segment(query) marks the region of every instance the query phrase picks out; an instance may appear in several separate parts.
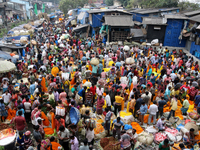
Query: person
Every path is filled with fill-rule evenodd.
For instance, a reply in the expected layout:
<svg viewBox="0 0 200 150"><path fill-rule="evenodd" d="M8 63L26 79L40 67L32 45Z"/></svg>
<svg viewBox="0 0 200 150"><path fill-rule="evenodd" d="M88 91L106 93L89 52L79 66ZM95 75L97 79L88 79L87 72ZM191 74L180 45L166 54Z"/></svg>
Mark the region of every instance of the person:
<svg viewBox="0 0 200 150"><path fill-rule="evenodd" d="M59 129L58 134L57 134L59 139L59 143L63 146L64 150L69 150L69 144L70 136L69 138L70 134L69 136L70 133L68 129L63 126L60 126Z"/></svg>
<svg viewBox="0 0 200 150"><path fill-rule="evenodd" d="M8 84L9 86L8 81L9 80L4 79L1 85L1 86L3 89L3 93L5 93L8 89Z"/></svg>
<svg viewBox="0 0 200 150"><path fill-rule="evenodd" d="M117 119L113 120L113 122L111 126L112 128L114 124L113 133L113 135L114 139L117 133L118 139L119 140L121 136L120 134L121 132L121 127L123 130L124 126L124 123L122 122L120 117L117 117Z"/></svg>
<svg viewBox="0 0 200 150"><path fill-rule="evenodd" d="M14 118L14 122L18 135L20 131L24 133L25 131L25 129L27 126L25 118L22 116L22 111L19 111L18 114L19 115Z"/></svg>
<svg viewBox="0 0 200 150"><path fill-rule="evenodd" d="M30 136L31 134L31 132L30 131L26 131L24 135L24 148L27 149L31 146L33 146L33 142Z"/></svg>
<svg viewBox="0 0 200 150"><path fill-rule="evenodd" d="M40 132L39 131L39 125L36 125L33 132L33 136L34 138L37 143L37 149L40 149L42 140L42 136Z"/></svg>
<svg viewBox="0 0 200 150"><path fill-rule="evenodd" d="M105 126L104 124L105 131L106 129L108 133L107 134L108 137L110 133L110 123L112 115L113 115L111 111L107 108L105 108L106 115L105 118Z"/></svg>
<svg viewBox="0 0 200 150"><path fill-rule="evenodd" d="M159 150L170 150L170 146L174 145L172 144L174 143L170 143L168 139L166 139L160 143L159 146Z"/></svg>
<svg viewBox="0 0 200 150"><path fill-rule="evenodd" d="M100 114L100 116L103 112L102 108L104 104L104 100L101 95L99 97L98 95L97 106L97 114Z"/></svg>
<svg viewBox="0 0 200 150"><path fill-rule="evenodd" d="M189 104L190 106L188 99L187 101L186 96L182 97L184 98L183 104L181 110L183 114L183 115L187 115L187 112L189 108Z"/></svg>
<svg viewBox="0 0 200 150"><path fill-rule="evenodd" d="M162 115L161 118L158 120L156 125L159 130L160 131L164 131L165 130L165 126L163 125L165 125L164 121L165 119Z"/></svg>
<svg viewBox="0 0 200 150"><path fill-rule="evenodd" d="M0 99L0 112L1 120L3 123L8 115L8 113L4 104L3 99Z"/></svg>
<svg viewBox="0 0 200 150"><path fill-rule="evenodd" d="M89 148L88 143L86 138L83 142L85 144L81 146L80 146L79 150L89 150Z"/></svg>
<svg viewBox="0 0 200 150"><path fill-rule="evenodd" d="M20 130L19 135L17 139L16 145L19 146L19 150L24 150L24 139L25 137L22 131L21 132Z"/></svg>
<svg viewBox="0 0 200 150"><path fill-rule="evenodd" d="M2 94L2 98L3 100L5 105L8 105L10 101L12 96L11 96L10 92L9 94L7 89L3 95Z"/></svg>
<svg viewBox="0 0 200 150"><path fill-rule="evenodd" d="M130 104L129 108L129 112L131 112L133 114L136 102L135 98L135 94L131 96Z"/></svg>
<svg viewBox="0 0 200 150"><path fill-rule="evenodd" d="M30 121L31 119L31 103L30 103L28 98L27 97L25 102L24 102L25 116L26 122Z"/></svg>
<svg viewBox="0 0 200 150"><path fill-rule="evenodd" d="M85 94L86 98L86 101L87 105L92 106L93 106L93 93L89 88L88 90Z"/></svg>
<svg viewBox="0 0 200 150"><path fill-rule="evenodd" d="M118 114L121 110L121 106L123 99L124 101L123 97L120 96L121 93L119 92L118 92L116 97L115 95L115 107L114 112L117 117L117 112L118 110Z"/></svg>
<svg viewBox="0 0 200 150"><path fill-rule="evenodd" d="M183 143L180 143L179 146L181 150L189 150L191 149L187 149Z"/></svg>
<svg viewBox="0 0 200 150"><path fill-rule="evenodd" d="M148 120L148 124L149 126L152 118L153 116L153 125L155 125L156 121L156 115L158 111L158 106L156 104L158 103L155 101L154 100L152 105L150 105L149 111L148 109L149 115Z"/></svg>
<svg viewBox="0 0 200 150"><path fill-rule="evenodd" d="M86 138L88 142L89 147L92 147L94 143L94 128L91 123L91 119L90 122L87 124L86 129Z"/></svg>
<svg viewBox="0 0 200 150"><path fill-rule="evenodd" d="M177 104L178 104L177 100L178 96L176 94L175 97L174 96L171 100L170 106L171 104L171 110L167 118L168 121L172 114L173 117L175 117L175 112L177 109Z"/></svg>
<svg viewBox="0 0 200 150"><path fill-rule="evenodd" d="M42 120L39 116L37 119L37 120L39 127L39 132L41 133L43 140L45 135L44 128L42 122Z"/></svg>
<svg viewBox="0 0 200 150"><path fill-rule="evenodd" d="M184 144L188 146L188 147L192 146L193 148L194 144L199 140L195 140L194 130L195 132L194 128L191 128L188 133L187 131L183 136L183 138Z"/></svg>
<svg viewBox="0 0 200 150"><path fill-rule="evenodd" d="M165 101L163 96L162 95L161 100L158 101L158 106L157 119L160 114L160 117L163 116L163 109L167 102Z"/></svg>
<svg viewBox="0 0 200 150"><path fill-rule="evenodd" d="M141 123L142 126L144 121L144 116L147 112L148 109L147 106L144 101L142 101L140 109L138 110L139 118L139 119Z"/></svg>
<svg viewBox="0 0 200 150"><path fill-rule="evenodd" d="M110 96L108 91L106 91L106 97L105 98L107 107L111 112L111 101Z"/></svg>
<svg viewBox="0 0 200 150"><path fill-rule="evenodd" d="M70 140L71 138L70 142L71 146L71 150L78 150L79 142L77 138L73 135L70 135Z"/></svg>
<svg viewBox="0 0 200 150"><path fill-rule="evenodd" d="M115 146L120 144L122 150L130 150L131 148L131 139L130 135L129 135L124 131L122 131L122 135L120 141L115 144L112 145Z"/></svg>
<svg viewBox="0 0 200 150"><path fill-rule="evenodd" d="M58 150L62 148L62 146L58 143L57 142L57 138L56 140L54 136L52 136L51 135L50 140L52 146L52 150Z"/></svg>

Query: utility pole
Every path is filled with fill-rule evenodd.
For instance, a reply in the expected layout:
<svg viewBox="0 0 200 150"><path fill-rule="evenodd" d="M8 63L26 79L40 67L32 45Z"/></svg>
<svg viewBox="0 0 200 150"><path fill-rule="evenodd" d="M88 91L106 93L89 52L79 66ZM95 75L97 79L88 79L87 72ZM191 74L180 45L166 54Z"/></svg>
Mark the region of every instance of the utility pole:
<svg viewBox="0 0 200 150"><path fill-rule="evenodd" d="M6 10L6 3L4 3L4 23L7 29L7 23ZM6 2L6 0L3 1Z"/></svg>

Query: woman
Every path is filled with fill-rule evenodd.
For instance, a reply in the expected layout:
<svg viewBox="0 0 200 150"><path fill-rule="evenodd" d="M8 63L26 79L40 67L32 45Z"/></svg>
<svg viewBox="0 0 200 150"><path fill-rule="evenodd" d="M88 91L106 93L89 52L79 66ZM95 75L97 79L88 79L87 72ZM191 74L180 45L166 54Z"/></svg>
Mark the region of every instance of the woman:
<svg viewBox="0 0 200 150"><path fill-rule="evenodd" d="M101 115L103 111L102 108L104 104L104 100L100 94L97 101L97 114Z"/></svg>
<svg viewBox="0 0 200 150"><path fill-rule="evenodd" d="M21 91L23 95L26 95L28 91L28 89L25 83L24 84L22 79L21 82L20 87L20 91Z"/></svg>
<svg viewBox="0 0 200 150"><path fill-rule="evenodd" d="M5 110L5 106L3 100L4 99L0 99L0 111L1 121L4 122L8 114L6 108Z"/></svg>

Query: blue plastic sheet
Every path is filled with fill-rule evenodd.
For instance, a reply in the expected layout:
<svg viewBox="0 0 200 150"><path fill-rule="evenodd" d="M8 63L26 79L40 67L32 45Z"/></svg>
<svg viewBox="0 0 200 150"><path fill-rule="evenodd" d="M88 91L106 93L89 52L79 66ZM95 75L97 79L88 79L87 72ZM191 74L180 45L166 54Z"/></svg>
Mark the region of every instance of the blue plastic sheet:
<svg viewBox="0 0 200 150"><path fill-rule="evenodd" d="M16 63L17 59L12 57L7 53L2 51L0 51L0 58L2 58L6 60L7 60L11 59L13 63Z"/></svg>
<svg viewBox="0 0 200 150"><path fill-rule="evenodd" d="M184 125L183 124L179 124L176 129L179 131L180 131L183 126L184 128Z"/></svg>
<svg viewBox="0 0 200 150"><path fill-rule="evenodd" d="M71 107L69 114L70 115L70 119L71 123L77 124L79 122L80 118L80 114L78 109L74 107Z"/></svg>
<svg viewBox="0 0 200 150"><path fill-rule="evenodd" d="M124 129L125 130L133 129L132 128L132 126L127 124L125 124Z"/></svg>

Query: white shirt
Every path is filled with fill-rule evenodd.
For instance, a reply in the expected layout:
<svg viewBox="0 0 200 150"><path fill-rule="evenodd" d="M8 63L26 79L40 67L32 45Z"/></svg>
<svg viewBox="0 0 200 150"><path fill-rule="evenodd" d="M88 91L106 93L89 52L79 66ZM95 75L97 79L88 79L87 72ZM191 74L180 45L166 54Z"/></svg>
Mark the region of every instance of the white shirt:
<svg viewBox="0 0 200 150"><path fill-rule="evenodd" d="M107 94L105 98L107 106L111 106L111 102L109 94L108 96Z"/></svg>
<svg viewBox="0 0 200 150"><path fill-rule="evenodd" d="M68 129L66 127L65 130L63 132L59 131L58 130L58 134L62 137L60 138L67 138L65 137L69 138L70 133ZM62 140L65 142L70 141L68 140Z"/></svg>
<svg viewBox="0 0 200 150"><path fill-rule="evenodd" d="M29 102L24 102L25 112L30 113L31 111L31 103Z"/></svg>
<svg viewBox="0 0 200 150"><path fill-rule="evenodd" d="M154 104L150 105L150 107L148 111L150 112L148 113L152 115L156 115L156 114L158 111L158 106Z"/></svg>
<svg viewBox="0 0 200 150"><path fill-rule="evenodd" d="M68 51L68 55L71 55L72 54L72 50L70 48Z"/></svg>
<svg viewBox="0 0 200 150"><path fill-rule="evenodd" d="M11 94L9 93L6 94L5 92L2 96L2 97L4 101L4 103L7 103L5 104L9 103L11 96Z"/></svg>
<svg viewBox="0 0 200 150"><path fill-rule="evenodd" d="M171 73L170 76L172 80L173 82L177 76L175 73Z"/></svg>
<svg viewBox="0 0 200 150"><path fill-rule="evenodd" d="M94 139L94 128L92 131L89 129L87 130L86 131L86 137L89 143L90 142Z"/></svg>

